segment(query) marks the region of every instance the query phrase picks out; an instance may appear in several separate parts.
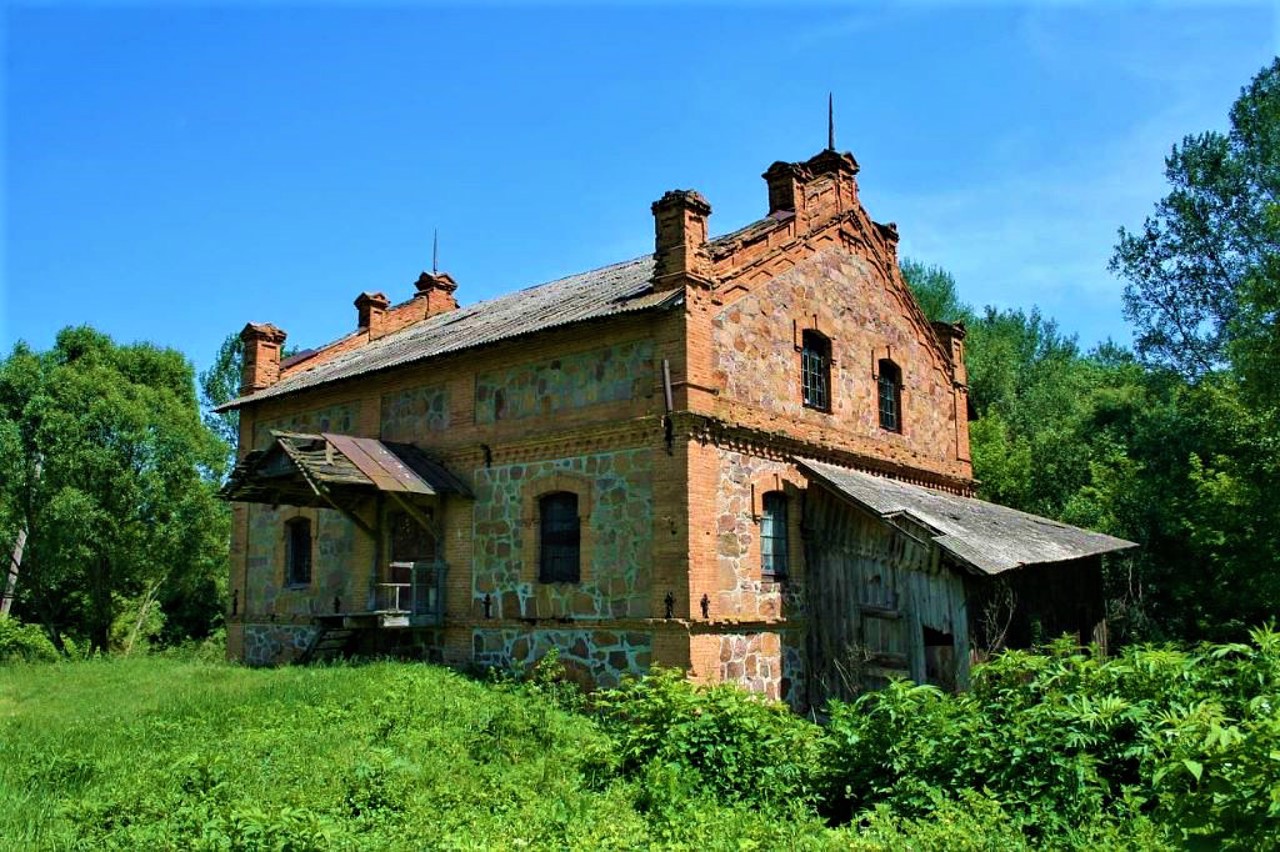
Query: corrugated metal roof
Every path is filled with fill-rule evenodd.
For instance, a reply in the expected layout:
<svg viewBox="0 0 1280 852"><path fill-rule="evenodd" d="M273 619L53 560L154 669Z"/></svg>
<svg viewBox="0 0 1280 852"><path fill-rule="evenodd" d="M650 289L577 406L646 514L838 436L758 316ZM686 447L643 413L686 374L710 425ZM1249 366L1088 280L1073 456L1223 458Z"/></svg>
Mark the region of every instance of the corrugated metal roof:
<svg viewBox="0 0 1280 852"><path fill-rule="evenodd" d="M237 398L216 409L222 412L248 403L373 372L577 322L675 304L682 298L682 291L653 293L654 257L650 255L543 284L480 303L439 314L285 378L269 388Z"/></svg>
<svg viewBox="0 0 1280 852"><path fill-rule="evenodd" d="M883 518L905 516L930 529L937 544L961 561L986 574L996 574L1026 565L1059 562L1136 547L1135 543L1069 525L977 499L958 496L808 459L797 459L797 464L821 482Z"/></svg>

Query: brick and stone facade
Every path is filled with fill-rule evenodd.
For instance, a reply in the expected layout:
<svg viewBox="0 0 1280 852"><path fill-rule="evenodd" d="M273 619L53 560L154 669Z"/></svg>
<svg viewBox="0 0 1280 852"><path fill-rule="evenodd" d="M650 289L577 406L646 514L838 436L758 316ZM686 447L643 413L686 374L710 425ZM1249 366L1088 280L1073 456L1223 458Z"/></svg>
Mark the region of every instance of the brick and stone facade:
<svg viewBox="0 0 1280 852"><path fill-rule="evenodd" d="M363 374L302 382L381 344L411 339L415 329L458 309L451 277L424 272L411 299L396 306L380 292L359 295L356 330L336 342L280 363L284 333L274 326L250 325L241 413L241 455L271 440L271 430L338 433L417 445L470 485L472 496L429 497L420 506L433 520L439 557L446 565L443 624L419 639L433 656L453 665L528 665L552 648L587 681L606 684L655 664L682 666L699 680L736 682L765 695L803 704L805 669L804 479L793 462L796 456L822 459L964 494L971 493L962 328L929 324L898 274L895 227L874 223L859 204L853 156L826 151L803 163L776 163L766 172L768 216L723 238L708 240L710 204L695 191L671 191L654 204L655 250L648 292L665 307L528 330L481 347L385 362ZM238 606L229 616L229 656L255 663L283 662L298 656L311 639L317 614L363 602L387 559L387 543L336 509L236 504L231 581ZM581 533L580 579L574 583L539 583L539 498L552 492L576 495ZM805 407L801 385L801 339L810 330L830 341L830 410ZM290 589L285 582L283 525L298 514L311 518L316 533L311 584ZM764 495L785 496L787 575L764 576L761 537ZM886 431L878 420L876 370L886 358L901 370L902 427ZM381 530L391 503L375 502L352 510L370 529Z"/></svg>

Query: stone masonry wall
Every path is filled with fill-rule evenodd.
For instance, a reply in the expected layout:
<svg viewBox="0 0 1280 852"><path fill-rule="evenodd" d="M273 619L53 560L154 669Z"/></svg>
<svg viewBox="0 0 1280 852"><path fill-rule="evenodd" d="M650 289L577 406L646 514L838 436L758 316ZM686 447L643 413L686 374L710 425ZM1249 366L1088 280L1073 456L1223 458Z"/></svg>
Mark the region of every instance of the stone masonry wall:
<svg viewBox="0 0 1280 852"><path fill-rule="evenodd" d="M750 691L763 695L772 700L779 700L781 696L782 662L780 636L775 632L720 634L720 681L737 684Z"/></svg>
<svg viewBox="0 0 1280 852"><path fill-rule="evenodd" d="M475 664L506 669L514 666L529 667L543 657L553 648L559 649L559 660L576 676L588 683L607 688L617 685L623 675L642 673L648 669L651 661L651 638L648 634L634 631L584 630L535 630L501 629L497 630L475 630L473 636L473 651Z"/></svg>
<svg viewBox="0 0 1280 852"><path fill-rule="evenodd" d="M560 617L601 619L649 617L653 522L652 450L640 449L478 469L474 474L473 613L481 614L484 595L491 595L493 618L537 618ZM536 518L525 517L524 489L537 486L539 480L559 474L578 476L590 483L591 503L583 539L584 578L580 584L544 584L529 580L525 564L525 536L537 536Z"/></svg>
<svg viewBox="0 0 1280 852"><path fill-rule="evenodd" d="M334 509L301 510L291 507L272 508L261 503L248 506L248 586L244 593L243 608L247 615L274 614L294 614L307 615L331 612L334 597L341 599L344 607L363 606L368 592L351 586L356 530L354 524ZM289 519L302 516L312 519L313 551L311 582L308 586L292 589L284 585L285 524Z"/></svg>
<svg viewBox="0 0 1280 852"><path fill-rule="evenodd" d="M270 431L274 430L307 433L332 432L342 434L356 434L360 413L359 401L334 405L254 423L254 449L262 449L269 445L271 440Z"/></svg>
<svg viewBox="0 0 1280 852"><path fill-rule="evenodd" d="M408 443L420 440L429 433L438 433L447 430L450 424L448 389L445 385L412 388L385 395L381 399L381 415L380 438L385 441Z"/></svg>
<svg viewBox="0 0 1280 852"><path fill-rule="evenodd" d="M601 403L628 400L638 397L653 386L653 346L651 341L643 340L533 363L480 373L476 378L475 422L480 424L551 414Z"/></svg>
<svg viewBox="0 0 1280 852"><path fill-rule="evenodd" d="M799 499L788 500L790 574L785 583L762 579L760 548L760 523L754 513L753 498L758 505L764 492L794 476L791 466L787 463L762 459L721 447L717 452L719 467L715 505L716 557L719 571L716 586L716 618L756 620L795 616L802 601L802 567L799 563L797 541L801 507Z"/></svg>
<svg viewBox="0 0 1280 852"><path fill-rule="evenodd" d="M319 628L307 625L248 624L244 630L244 663L253 666L270 666L289 662L302 654L310 644Z"/></svg>
<svg viewBox="0 0 1280 852"><path fill-rule="evenodd" d="M915 321L907 299L867 261L842 249L829 249L809 258L723 307L712 319L712 371L720 388L721 416L749 425L842 446L903 465L918 466L950 475L969 476L967 460L957 460L955 393L949 369L928 328ZM799 344L804 330L814 328L830 339L832 347L830 414L803 406ZM903 432L880 429L876 379L877 361L889 357L902 369Z"/></svg>

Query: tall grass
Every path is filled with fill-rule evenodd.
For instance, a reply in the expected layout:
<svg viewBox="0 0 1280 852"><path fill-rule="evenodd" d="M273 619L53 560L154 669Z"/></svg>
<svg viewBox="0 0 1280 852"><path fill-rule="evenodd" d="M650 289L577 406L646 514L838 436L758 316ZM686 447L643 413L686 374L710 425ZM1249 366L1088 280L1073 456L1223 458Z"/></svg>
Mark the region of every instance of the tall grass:
<svg viewBox="0 0 1280 852"><path fill-rule="evenodd" d="M1245 644L1175 648L1131 648L1108 660L1058 642L1041 653L1010 652L975 670L972 691L959 696L904 682L831 708L822 728L731 687L695 688L671 670L584 700L546 660L526 679L482 684L438 667L408 663L264 670L161 657L0 666L0 849L869 849L960 850L1141 848L1276 848L1280 830L1280 632L1263 627Z"/></svg>
<svg viewBox="0 0 1280 852"><path fill-rule="evenodd" d="M669 824L639 812L640 783L616 776L610 740L591 719L559 710L552 699L524 690L489 686L437 667L400 663L262 670L151 657L0 667L0 846L9 849L345 849L638 848L657 842L672 846L737 848L739 839L764 846L824 846L824 828L814 819L782 823L750 808L694 801Z"/></svg>

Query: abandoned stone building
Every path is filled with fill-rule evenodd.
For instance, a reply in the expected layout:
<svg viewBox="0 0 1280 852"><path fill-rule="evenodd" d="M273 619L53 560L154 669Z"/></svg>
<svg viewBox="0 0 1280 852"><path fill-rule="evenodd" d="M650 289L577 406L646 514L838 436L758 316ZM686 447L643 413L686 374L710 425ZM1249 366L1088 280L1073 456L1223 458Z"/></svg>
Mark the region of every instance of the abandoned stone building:
<svg viewBox="0 0 1280 852"><path fill-rule="evenodd" d="M697 679L733 682L802 707L877 684L895 673L962 688L972 660L994 647L1064 632L1105 644L1100 558L1130 543L975 500L970 458L964 327L928 321L898 273L896 226L875 223L860 204L854 156L828 149L801 163L776 162L764 173L768 206L762 219L718 238L708 238L709 203L695 191L669 191L653 204L654 253L461 308L448 274L422 273L411 298L396 305L380 291L359 294L353 332L335 342L281 359L285 332L267 323L246 325L242 395L225 407L240 411L239 463L223 495L235 502L228 654L253 664L271 664L359 650L407 653L455 665L528 665L552 649L584 682L606 684L655 664L684 667Z"/></svg>

